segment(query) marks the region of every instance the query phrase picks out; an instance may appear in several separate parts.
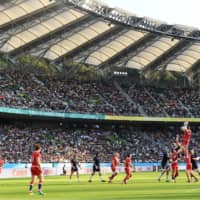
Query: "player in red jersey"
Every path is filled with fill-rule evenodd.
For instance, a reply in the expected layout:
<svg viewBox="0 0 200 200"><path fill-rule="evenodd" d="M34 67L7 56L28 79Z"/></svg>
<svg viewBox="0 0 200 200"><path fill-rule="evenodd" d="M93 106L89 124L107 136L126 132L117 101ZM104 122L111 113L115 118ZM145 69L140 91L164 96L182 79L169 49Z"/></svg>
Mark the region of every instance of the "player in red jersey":
<svg viewBox="0 0 200 200"><path fill-rule="evenodd" d="M187 182L192 182L192 179L193 177L196 183L198 180L198 178L194 175L192 167L191 157L191 153L188 151L187 150L185 159L186 163L186 170Z"/></svg>
<svg viewBox="0 0 200 200"><path fill-rule="evenodd" d="M111 177L109 177L109 182L110 184L116 175L117 177L118 172L119 160L119 153L115 153L112 158L111 169L113 173Z"/></svg>
<svg viewBox="0 0 200 200"><path fill-rule="evenodd" d="M32 190L35 182L36 177L38 177L39 181L38 186L38 191L40 195L44 195L43 191L42 193L43 179L43 175L41 165L41 148L39 144L36 144L35 147L34 151L32 153L31 164L32 162L31 170L31 174L32 178L30 183L29 192L31 194L33 194Z"/></svg>
<svg viewBox="0 0 200 200"><path fill-rule="evenodd" d="M188 122L184 122L184 126L181 127L181 129L183 132L182 142L180 146L180 149L178 150L178 154L181 153L186 153L184 152L188 151L188 149L190 141L192 134L192 132L188 124Z"/></svg>
<svg viewBox="0 0 200 200"><path fill-rule="evenodd" d="M172 182L175 182L176 180L177 175L178 177L178 154L175 148L172 153L170 161L171 163L172 178Z"/></svg>
<svg viewBox="0 0 200 200"><path fill-rule="evenodd" d="M128 154L124 162L125 171L126 175L122 183L125 184L127 184L127 182L132 176L132 167L131 154Z"/></svg>
<svg viewBox="0 0 200 200"><path fill-rule="evenodd" d="M0 154L0 175L2 172L2 168L4 163Z"/></svg>

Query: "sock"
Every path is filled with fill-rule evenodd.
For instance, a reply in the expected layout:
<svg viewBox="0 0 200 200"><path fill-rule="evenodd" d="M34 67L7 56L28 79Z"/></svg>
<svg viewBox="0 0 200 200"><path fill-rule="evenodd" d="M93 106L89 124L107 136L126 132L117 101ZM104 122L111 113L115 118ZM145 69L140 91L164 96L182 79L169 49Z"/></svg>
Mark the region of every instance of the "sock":
<svg viewBox="0 0 200 200"><path fill-rule="evenodd" d="M167 171L166 176L166 180L169 180L169 171Z"/></svg>
<svg viewBox="0 0 200 200"><path fill-rule="evenodd" d="M92 174L89 179L91 182L92 180L92 176L93 178Z"/></svg>
<svg viewBox="0 0 200 200"><path fill-rule="evenodd" d="M33 186L31 183L29 187L29 192L32 192Z"/></svg>
<svg viewBox="0 0 200 200"><path fill-rule="evenodd" d="M111 180L112 180L114 176L115 175L110 175L112 176L108 178Z"/></svg>
<svg viewBox="0 0 200 200"><path fill-rule="evenodd" d="M126 183L127 183L127 178L124 178L123 182Z"/></svg>
<svg viewBox="0 0 200 200"><path fill-rule="evenodd" d="M41 192L42 190L42 183L39 183L38 186L38 191Z"/></svg>
<svg viewBox="0 0 200 200"><path fill-rule="evenodd" d="M34 183L35 182L31 181L29 187L29 192L32 192L33 187Z"/></svg>

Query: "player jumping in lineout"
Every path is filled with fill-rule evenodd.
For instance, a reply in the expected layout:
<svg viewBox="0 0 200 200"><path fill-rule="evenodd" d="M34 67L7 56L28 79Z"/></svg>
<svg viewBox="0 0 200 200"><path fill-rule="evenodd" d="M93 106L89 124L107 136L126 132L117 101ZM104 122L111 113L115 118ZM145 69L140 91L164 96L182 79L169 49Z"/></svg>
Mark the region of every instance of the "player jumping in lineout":
<svg viewBox="0 0 200 200"><path fill-rule="evenodd" d="M188 149L190 143L191 135L192 137L192 132L189 126L188 122L184 122L184 124L181 128L182 132L183 132L182 141L180 144L180 147L178 151L177 150L178 155L180 153L186 153Z"/></svg>

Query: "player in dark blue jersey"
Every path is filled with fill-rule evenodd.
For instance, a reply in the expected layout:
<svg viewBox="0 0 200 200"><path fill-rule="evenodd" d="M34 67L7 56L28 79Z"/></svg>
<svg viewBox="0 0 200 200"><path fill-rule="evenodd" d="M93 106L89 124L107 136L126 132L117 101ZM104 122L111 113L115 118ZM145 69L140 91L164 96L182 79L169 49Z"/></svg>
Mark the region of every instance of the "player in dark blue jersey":
<svg viewBox="0 0 200 200"><path fill-rule="evenodd" d="M161 168L162 170L160 176L158 178L159 183L160 181L162 176L166 173L166 182L169 182L169 173L170 169L169 162L170 157L168 152L167 151L163 151L162 155Z"/></svg>
<svg viewBox="0 0 200 200"><path fill-rule="evenodd" d="M199 157L197 155L194 149L192 149L190 150L191 160L192 166L192 170L195 171L200 175L200 170L198 166Z"/></svg>
<svg viewBox="0 0 200 200"><path fill-rule="evenodd" d="M93 159L93 169L92 173L88 182L92 182L92 179L96 172L98 172L99 176L101 182L105 182L105 180L103 180L100 166L100 160L98 154L98 152Z"/></svg>
<svg viewBox="0 0 200 200"><path fill-rule="evenodd" d="M76 158L76 156L75 154L71 160L71 170L70 179L71 181L74 172L76 172L78 183L79 181L79 172L80 164Z"/></svg>
<svg viewBox="0 0 200 200"><path fill-rule="evenodd" d="M67 172L66 165L65 163L62 169L63 170L63 174L62 175L66 176Z"/></svg>

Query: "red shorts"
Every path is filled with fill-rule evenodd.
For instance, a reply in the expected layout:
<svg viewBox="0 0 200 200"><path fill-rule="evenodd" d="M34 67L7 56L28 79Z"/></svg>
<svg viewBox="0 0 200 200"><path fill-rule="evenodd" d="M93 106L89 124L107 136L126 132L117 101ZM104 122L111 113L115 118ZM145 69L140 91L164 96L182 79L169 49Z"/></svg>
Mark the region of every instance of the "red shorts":
<svg viewBox="0 0 200 200"><path fill-rule="evenodd" d="M131 174L131 168L125 168L125 173L130 176Z"/></svg>
<svg viewBox="0 0 200 200"><path fill-rule="evenodd" d="M186 170L190 170L191 172L192 168L192 164L187 164L186 166Z"/></svg>
<svg viewBox="0 0 200 200"><path fill-rule="evenodd" d="M111 166L111 169L113 173L116 172L117 172L117 167L113 166Z"/></svg>
<svg viewBox="0 0 200 200"><path fill-rule="evenodd" d="M42 171L40 167L36 166L32 166L31 169L31 175L34 176L41 176L42 175Z"/></svg>
<svg viewBox="0 0 200 200"><path fill-rule="evenodd" d="M178 171L178 165L176 163L175 165L171 165L171 169L174 171Z"/></svg>

